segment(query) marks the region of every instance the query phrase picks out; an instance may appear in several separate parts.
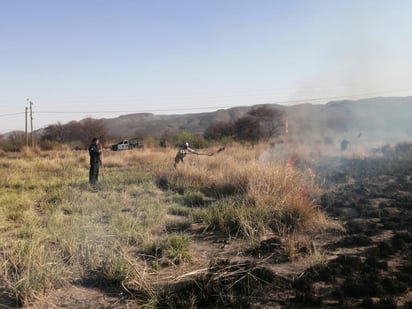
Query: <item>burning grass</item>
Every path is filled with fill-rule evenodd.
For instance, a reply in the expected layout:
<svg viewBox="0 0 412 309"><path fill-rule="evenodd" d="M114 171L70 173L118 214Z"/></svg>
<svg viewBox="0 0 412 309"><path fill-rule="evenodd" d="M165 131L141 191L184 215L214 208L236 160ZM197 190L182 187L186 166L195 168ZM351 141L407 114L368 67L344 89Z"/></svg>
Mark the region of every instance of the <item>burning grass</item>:
<svg viewBox="0 0 412 309"><path fill-rule="evenodd" d="M232 235L244 236L253 241L268 232L277 232L278 226L286 226L289 230L302 229L308 226L320 213L316 208L314 202L318 196L319 190L316 186L312 174L299 171L280 164L271 164L262 162L256 159L258 155L238 146L235 151L228 151L236 154L241 160L237 161L227 156L218 156L202 161L195 161L196 165L186 164L178 167L176 171L171 169L159 170L157 174L157 181L160 187L180 193L183 204L201 205L204 198L201 194L216 200L208 207L198 210L198 216L209 228Z"/></svg>
<svg viewBox="0 0 412 309"><path fill-rule="evenodd" d="M182 273L179 269L200 261L193 250L193 235L189 232L192 224L200 224L204 230L257 242L266 234L281 234L285 237L299 231L328 224L314 204L318 192L313 177L297 170L291 170L281 165L265 163L259 160L265 145L259 145L253 148L235 145L210 157L187 156L185 163L173 168L174 150L158 150L154 149L104 153L104 171L97 192L91 189L87 183L88 157L86 153L59 151L38 153L27 150L21 156L0 158L0 171L5 176L1 179L0 212L0 243L1 287L20 304L29 304L47 290L71 284L114 285L129 292L136 289L145 295L145 302L155 304L161 292L154 290L162 285L157 281L161 272L170 265L175 265L173 272ZM171 279L170 269L166 274ZM204 267L199 264L191 267Z"/></svg>

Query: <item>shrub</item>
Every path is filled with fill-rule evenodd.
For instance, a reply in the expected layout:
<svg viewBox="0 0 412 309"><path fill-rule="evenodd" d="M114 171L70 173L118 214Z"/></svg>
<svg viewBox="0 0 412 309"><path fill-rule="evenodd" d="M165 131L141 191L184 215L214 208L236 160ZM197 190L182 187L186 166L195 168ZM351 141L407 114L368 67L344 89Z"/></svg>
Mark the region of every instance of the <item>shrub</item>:
<svg viewBox="0 0 412 309"><path fill-rule="evenodd" d="M190 146L190 147L197 148L206 148L209 144L207 140L205 140L202 136L198 136L185 131L183 131L173 136L172 141L175 146L180 145L186 142L188 142Z"/></svg>

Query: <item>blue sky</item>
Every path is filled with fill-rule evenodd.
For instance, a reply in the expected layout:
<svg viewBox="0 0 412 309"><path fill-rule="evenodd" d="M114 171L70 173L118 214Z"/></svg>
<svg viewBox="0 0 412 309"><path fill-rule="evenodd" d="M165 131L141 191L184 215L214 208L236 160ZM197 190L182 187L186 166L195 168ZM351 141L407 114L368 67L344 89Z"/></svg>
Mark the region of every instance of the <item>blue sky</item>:
<svg viewBox="0 0 412 309"><path fill-rule="evenodd" d="M354 98L380 96L412 96L412 34L412 1L349 0L287 1L201 0L145 0L59 0L0 0L0 134L17 129L24 129L24 110L28 98L33 102L34 128L86 117L107 118L133 112L148 112L168 114L208 111L235 106L265 103L296 104L301 102L322 103L331 98Z"/></svg>

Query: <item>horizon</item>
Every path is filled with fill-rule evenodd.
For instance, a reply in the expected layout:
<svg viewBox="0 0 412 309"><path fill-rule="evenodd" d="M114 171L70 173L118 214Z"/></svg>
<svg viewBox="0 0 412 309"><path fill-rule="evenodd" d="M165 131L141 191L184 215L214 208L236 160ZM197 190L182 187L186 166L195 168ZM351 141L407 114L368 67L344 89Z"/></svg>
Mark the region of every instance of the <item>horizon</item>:
<svg viewBox="0 0 412 309"><path fill-rule="evenodd" d="M409 60L412 49L412 21L409 16L412 6L411 1L401 0L395 2L366 0L361 2L353 0L343 2L307 1L296 0L288 2L261 0L253 3L235 0L195 2L186 0L149 2L143 1L100 1L94 0L62 2L47 0L32 1L24 0L4 4L0 13L0 33L3 39L0 45L3 55L0 59L0 83L3 87L0 93L0 135L15 130L24 130L25 110L29 100L33 102L34 130L53 124L87 118L115 118L126 113L186 114L262 104L292 105L302 103L323 104L331 99L354 100L372 97L404 97L412 95L412 65Z"/></svg>
<svg viewBox="0 0 412 309"><path fill-rule="evenodd" d="M210 111L196 111L185 113L186 112L178 113L166 113L144 112L134 112L121 114L111 117L93 117L87 116L82 118L76 119L70 119L65 122L61 121L50 123L38 128L33 128L33 132L38 131L43 129L50 125L59 124L65 125L74 121L78 122L90 118L97 120L113 120L119 118L133 115L144 114L163 116L175 116L194 115L208 113L214 113L220 110L227 110L235 108L251 108L256 106L267 105L278 105L286 108L294 106L297 106L309 104L315 106L325 105L339 103L364 103L367 101L376 100L401 100L405 99L412 98L412 96L397 97L389 96L379 96L377 97L368 97L356 99L343 99L339 98L336 100L332 100L321 103L313 103L304 101L291 105L282 104L276 103L265 103L249 105L243 105L227 107L218 108ZM13 130L6 132L0 133L0 138L2 135L6 135L13 132L24 132L24 128L23 130ZM30 131L30 116L28 113L28 120L27 127L28 131ZM102 113L97 115L98 116L103 115L107 112L103 111ZM112 113L111 111L106 113Z"/></svg>

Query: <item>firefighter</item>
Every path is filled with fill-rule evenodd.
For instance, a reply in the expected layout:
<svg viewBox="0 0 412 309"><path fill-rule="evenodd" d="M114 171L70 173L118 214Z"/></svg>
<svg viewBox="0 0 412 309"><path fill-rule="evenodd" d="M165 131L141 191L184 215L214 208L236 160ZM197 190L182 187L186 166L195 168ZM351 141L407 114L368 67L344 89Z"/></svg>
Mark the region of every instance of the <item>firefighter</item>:
<svg viewBox="0 0 412 309"><path fill-rule="evenodd" d="M341 141L340 147L341 151L347 150L348 147L350 143L348 140L345 139Z"/></svg>
<svg viewBox="0 0 412 309"><path fill-rule="evenodd" d="M185 144L180 145L179 149L175 157L175 161L174 166L175 168L179 162L184 162L184 158L188 153L195 154L200 154L188 146L190 145L189 144L188 142L183 143Z"/></svg>
<svg viewBox="0 0 412 309"><path fill-rule="evenodd" d="M99 168L102 163L101 159L101 155L100 140L96 137L92 139L92 143L90 145L88 149L89 150L90 162L89 179L89 183L94 186L97 183L99 174Z"/></svg>

